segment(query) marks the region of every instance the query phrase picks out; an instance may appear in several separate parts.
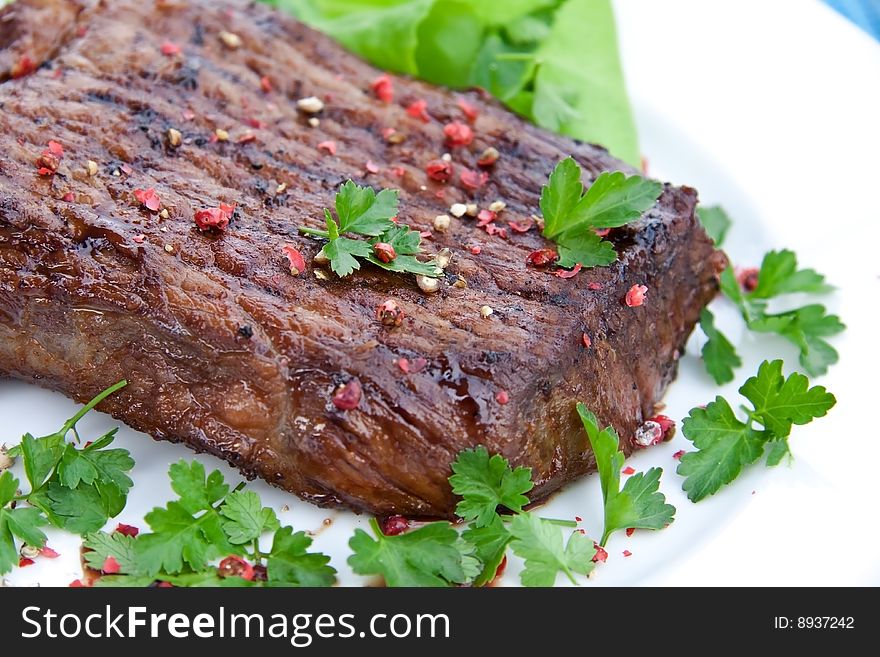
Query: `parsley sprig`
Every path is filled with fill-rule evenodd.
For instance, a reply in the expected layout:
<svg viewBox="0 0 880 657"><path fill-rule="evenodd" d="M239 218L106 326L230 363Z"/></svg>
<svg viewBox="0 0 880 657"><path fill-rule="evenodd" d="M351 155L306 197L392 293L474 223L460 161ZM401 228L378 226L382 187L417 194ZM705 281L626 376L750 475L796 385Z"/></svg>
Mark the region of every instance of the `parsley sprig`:
<svg viewBox="0 0 880 657"><path fill-rule="evenodd" d="M674 519L675 507L666 503L666 497L658 491L662 468L653 467L644 473L634 473L620 489L620 476L625 456L619 449L619 437L613 427L608 426L601 430L596 416L582 403L578 403L577 410L588 436L597 463L604 504L604 530L600 544L604 547L613 532L623 529L633 528L658 530L668 526Z"/></svg>
<svg viewBox="0 0 880 657"><path fill-rule="evenodd" d="M118 574L102 577L98 584L104 586L141 586L163 581L178 586L251 586L263 584L261 580L238 577L222 577L214 564L216 560L234 555L245 558L251 565L265 565L268 586L330 586L335 580L335 569L328 565L329 557L307 551L313 540L302 531L296 532L289 526L282 527L274 511L263 506L258 494L244 489L244 483L231 490L218 469L207 475L203 465L197 461L187 462L182 460L170 467L169 472L172 488L179 498L152 510L145 518L153 532L139 535L135 538L118 533L93 532L84 538L85 560L94 570L101 570L110 556L118 563ZM260 541L265 534L273 534L272 547L267 551L261 550Z"/></svg>
<svg viewBox="0 0 880 657"><path fill-rule="evenodd" d="M683 454L677 472L686 478L683 487L689 498L695 502L713 494L736 478L744 467L757 461L768 449L767 466L775 466L790 453L788 439L793 425L807 424L815 418L824 416L836 403L835 397L822 386L810 387L808 377L794 372L786 378L782 372L783 361L762 362L757 374L746 381L738 391L753 404L751 408L742 406L747 420L740 420L725 398L718 396L704 408L693 408L683 423L682 430L686 438L695 444L699 451Z"/></svg>
<svg viewBox="0 0 880 657"><path fill-rule="evenodd" d="M728 267L720 276L720 285L723 295L736 305L748 329L754 332L776 334L793 343L799 350L799 362L804 371L812 377L825 374L830 366L838 361L838 353L826 339L843 331L845 327L838 316L829 314L823 305L812 304L777 313L768 312L769 305L774 302L782 302L792 294L824 294L834 289L826 283L824 276L812 269L799 269L796 255L790 250L766 252L757 275L757 286L750 292L743 290L732 267ZM719 385L734 380L734 371L742 362L733 344L715 325L713 314L707 309L703 309L699 324L707 339L702 350L702 356L708 373ZM699 208L697 214L704 227L717 246L721 246L732 221L724 210L717 206Z"/></svg>
<svg viewBox="0 0 880 657"><path fill-rule="evenodd" d="M30 487L29 492L19 492L20 482L8 469L0 475L0 574L8 572L18 561L17 541L39 548L44 546L47 539L40 527L51 525L76 533L86 533L102 527L108 519L119 514L125 505L128 493L133 484L127 473L133 468L134 462L127 450L109 447L115 439L116 427L83 447L76 425L90 411L102 401L125 386L127 381L121 381L102 392L83 407L55 433L36 438L29 433L24 435L20 444L8 451L9 457L22 458L24 471ZM74 442L67 440L72 433Z"/></svg>
<svg viewBox="0 0 880 657"><path fill-rule="evenodd" d="M432 277L437 277L443 273L433 260L424 262L415 257L422 253L420 233L405 226L400 225L391 220L398 215L399 195L398 190L384 189L377 193L372 187L361 186L348 179L341 187L335 198L336 220L329 209L325 209L326 231L304 227L299 228L300 233L328 240L320 253L330 261L331 269L342 279L361 267L361 259L389 271ZM397 256L389 262L384 262L374 255L373 245L380 243L391 244ZM346 237L347 234L370 238L366 240Z"/></svg>
<svg viewBox="0 0 880 657"><path fill-rule="evenodd" d="M618 258L612 243L598 236L597 230L622 226L636 220L656 202L662 191L662 184L636 175L628 176L621 172L602 172L585 193L581 179L581 167L569 156L557 165L542 190L540 205L544 220L543 236L557 243L559 256L558 266L570 269L578 264L589 267L610 265Z"/></svg>

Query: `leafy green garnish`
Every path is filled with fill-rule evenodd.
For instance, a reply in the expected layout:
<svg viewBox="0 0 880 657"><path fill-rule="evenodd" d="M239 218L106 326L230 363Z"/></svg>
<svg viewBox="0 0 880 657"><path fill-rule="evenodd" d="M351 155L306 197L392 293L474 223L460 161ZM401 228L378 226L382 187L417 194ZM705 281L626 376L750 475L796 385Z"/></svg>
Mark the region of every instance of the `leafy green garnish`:
<svg viewBox="0 0 880 657"><path fill-rule="evenodd" d="M826 414L836 403L834 396L821 386L809 387L808 377L794 372L786 378L782 372L782 360L771 361L765 361L760 365L757 375L748 379L738 391L753 404L751 409L744 408L748 417L744 422L737 417L727 400L719 396L704 408L693 408L683 423L682 432L699 450L682 456L677 472L686 478L683 487L689 498L695 502L713 494L736 478L744 467L758 460L769 444L768 465L777 465L788 452L788 439L793 424L802 425Z"/></svg>
<svg viewBox="0 0 880 657"><path fill-rule="evenodd" d="M492 523L499 505L519 514L530 499L524 495L533 488L530 469L522 467L511 469L507 460L497 454L490 457L485 447L479 445L476 449L461 451L452 466L454 474L449 479L453 492L463 498L456 507L456 514L464 520L473 521L476 527L484 527Z"/></svg>
<svg viewBox="0 0 880 657"><path fill-rule="evenodd" d="M614 17L610 0L508 0L499 3L482 0L263 0L292 12L305 22L330 35L378 67L426 79L431 82L458 88L484 87L513 109L541 126L586 141L604 144L615 155L637 167L640 161L636 127L626 91L618 50Z"/></svg>
<svg viewBox="0 0 880 657"><path fill-rule="evenodd" d="M76 442L81 442L77 427L78 421L102 401L126 385L124 380L103 391L82 408L55 433L37 438L28 433L23 436L20 444L9 450L9 455L21 458L30 490L19 494L19 481L8 471L0 475L0 574L7 572L17 563L16 538L33 547L43 547L47 538L39 528L47 524L78 533L90 532L102 527L108 519L119 514L124 507L132 482L128 475L135 463L125 449L108 449L115 437L116 428L82 447L68 441L68 435L72 433Z"/></svg>
<svg viewBox="0 0 880 657"><path fill-rule="evenodd" d="M325 209L326 231L300 227L301 233L329 240L320 253L330 260L331 269L340 277L347 276L360 267L359 258L390 271L435 277L442 273L433 261L427 262L419 261L415 256L421 252L421 237L419 233L392 221L398 213L398 190L384 189L377 193L371 188L358 185L349 179L341 187L335 198L336 220L329 210ZM398 256L386 264L373 254L373 244L379 242L391 244ZM374 238L369 241L345 237L345 233Z"/></svg>
<svg viewBox="0 0 880 657"><path fill-rule="evenodd" d="M752 332L776 334L793 343L800 351L799 362L804 371L811 376L823 375L839 358L838 353L826 339L843 331L845 326L836 315L828 314L824 306L813 304L778 313L768 313L769 302L791 294L814 294L830 292L833 288L826 283L824 277L812 269L798 269L796 254L788 250L767 252L757 275L757 286L750 293L742 289L732 267L728 267L720 276L721 293L737 306L746 325ZM704 310L700 320L701 327L708 339L702 353L707 370L717 383L722 384L734 380L734 369L742 363L732 344L714 325L713 316L708 310Z"/></svg>
<svg viewBox="0 0 880 657"><path fill-rule="evenodd" d="M728 214L721 206L716 205L714 206L700 206L697 211L697 217L707 233L714 242L717 248L722 246L732 222Z"/></svg>
<svg viewBox="0 0 880 657"><path fill-rule="evenodd" d="M707 341L702 348L701 354L708 372L718 384L725 383L734 379L734 369L740 367L742 362L734 347L727 337L715 327L713 314L706 307L701 311L700 320L700 327L707 337Z"/></svg>
<svg viewBox="0 0 880 657"><path fill-rule="evenodd" d="M263 506L258 495L251 491L241 490L243 484L231 492L221 473L216 470L207 475L202 463L180 461L169 468L172 488L180 497L147 514L146 519L152 531L133 538L122 534L97 532L86 535L82 544L91 551L85 553L85 560L94 570L101 570L109 556L119 565L119 575L101 578L102 585L144 586L158 580L178 586L248 586L263 583L235 577L222 577L212 562L233 555L244 557L250 564L261 565L264 560L268 586L330 586L335 580L335 569L329 566L329 556L307 551L313 540L303 532L294 532L290 526L281 526L273 510ZM260 549L260 538L274 532L272 548L267 553Z"/></svg>
<svg viewBox="0 0 880 657"><path fill-rule="evenodd" d="M578 264L587 267L608 265L616 260L617 255L612 244L597 235L596 230L622 226L637 219L656 202L662 190L662 184L636 176L627 176L621 172L602 172L585 193L581 179L581 169L571 156L561 161L550 175L548 183L542 189L540 204L544 219L543 235L557 243L559 255L558 266L570 268Z"/></svg>
<svg viewBox="0 0 880 657"><path fill-rule="evenodd" d="M620 485L620 472L626 456L619 449L619 438L615 430L610 426L600 430L597 418L584 404L578 402L577 409L588 436L597 463L604 503L604 530L600 545L605 546L609 537L614 531L631 528L662 529L674 521L675 507L666 503L665 496L658 491L662 468L652 468L645 473L636 473L628 479L621 490Z"/></svg>
<svg viewBox="0 0 880 657"><path fill-rule="evenodd" d="M366 575L381 574L389 587L413 586L426 587L441 587L466 581L462 565L462 554L457 544L460 535L447 522L434 522L413 531L395 536L385 536L374 518L370 522L373 532L373 537L363 530L357 529L349 544L353 552L348 561L355 573Z"/></svg>
<svg viewBox="0 0 880 657"><path fill-rule="evenodd" d="M574 573L588 574L594 567L592 559L596 552L592 539L578 532L573 532L564 546L560 528L545 519L527 513L514 516L509 528L512 538L510 545L513 553L525 559L525 568L522 573L521 580L524 586L547 587L554 585L558 572L564 572L573 583L577 584Z"/></svg>

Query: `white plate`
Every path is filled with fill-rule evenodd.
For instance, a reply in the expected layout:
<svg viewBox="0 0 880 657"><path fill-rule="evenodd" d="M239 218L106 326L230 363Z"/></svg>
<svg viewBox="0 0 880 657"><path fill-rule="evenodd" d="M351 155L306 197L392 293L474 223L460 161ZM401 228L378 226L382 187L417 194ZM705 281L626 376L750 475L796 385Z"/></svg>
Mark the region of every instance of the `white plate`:
<svg viewBox="0 0 880 657"><path fill-rule="evenodd" d="M880 186L880 46L819 3L796 0L722 2L627 0L617 5L626 70L652 175L698 187L705 202L721 202L736 219L727 247L735 262L756 265L765 249L784 247L795 248L803 264L823 271L840 290L826 300L850 327L835 343L842 359L822 381L839 399L830 416L793 431L794 464L769 470L759 465L714 497L694 506L682 494L672 454L690 445L681 437L630 459L636 470L660 464L665 470L661 488L678 510L675 523L665 531L613 536L608 547L610 558L587 585L678 584L701 585L776 584L880 584L880 532L876 524L878 499L875 468L880 467L880 422L873 417L877 356L875 339L880 277L877 191ZM343 512L321 510L257 481L250 485L294 528L318 531L314 546L330 555L344 585L363 583L346 568L347 541L356 526L366 526L366 518ZM131 450L137 464L132 476L136 483L120 521L144 527L143 515L172 496L166 473L171 462L194 455L184 447L159 443L123 427L117 444ZM19 382L0 382L0 439L14 444L25 430L39 436L56 430L77 408L66 398ZM667 413L677 420L718 394L734 395L737 385L716 388L697 359L701 337L694 337L667 398ZM63 555L14 572L6 577L12 585L65 585L80 576L77 538L52 530L49 543ZM583 517L582 526L595 538L601 531L601 503L597 479L587 478L554 497L542 513L559 518ZM737 378L744 381L764 356L781 356L795 364L795 350L780 341L744 335L732 309L719 300L713 307L746 361ZM81 434L93 436L116 423L106 415L92 414L80 424ZM240 478L216 459L195 456L236 483ZM517 584L520 565L513 559L503 583Z"/></svg>

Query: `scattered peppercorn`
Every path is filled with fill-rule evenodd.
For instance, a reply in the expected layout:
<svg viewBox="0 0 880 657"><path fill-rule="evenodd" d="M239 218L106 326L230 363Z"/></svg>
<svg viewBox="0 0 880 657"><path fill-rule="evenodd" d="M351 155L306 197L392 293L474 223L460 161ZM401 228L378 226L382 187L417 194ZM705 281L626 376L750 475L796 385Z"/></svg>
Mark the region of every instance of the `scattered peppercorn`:
<svg viewBox="0 0 880 657"><path fill-rule="evenodd" d="M360 382L355 377L336 390L332 399L333 405L340 410L353 410L359 405L362 394L362 390Z"/></svg>
<svg viewBox="0 0 880 657"><path fill-rule="evenodd" d="M421 120L426 123L430 122L430 117L427 111L427 101L420 99L414 101L407 106L406 111L410 116Z"/></svg>
<svg viewBox="0 0 880 657"><path fill-rule="evenodd" d="M394 96L394 87L392 78L388 74L384 74L376 79L371 83L371 88L376 98L386 103L392 103Z"/></svg>
<svg viewBox="0 0 880 657"><path fill-rule="evenodd" d="M468 146L473 142L474 136L473 130L466 124L459 122L452 122L444 126L444 133L446 140L446 144L450 147L457 147Z"/></svg>
<svg viewBox="0 0 880 657"><path fill-rule="evenodd" d="M282 250L288 261L290 273L294 276L296 276L305 271L306 267L304 259L301 253L296 248L291 245L283 245Z"/></svg>
<svg viewBox="0 0 880 657"><path fill-rule="evenodd" d="M388 263L394 260L397 256L395 249L391 244L383 242L378 242L373 245L373 252L377 259L384 263Z"/></svg>
<svg viewBox="0 0 880 657"><path fill-rule="evenodd" d="M426 166L425 170L429 178L439 182L448 182L451 178L453 174L453 168L452 164L441 159L437 159L429 162Z"/></svg>
<svg viewBox="0 0 880 657"><path fill-rule="evenodd" d="M483 152L477 162L478 166L486 168L486 167L490 167L498 161L500 157L499 151L493 147L488 147Z"/></svg>
<svg viewBox="0 0 880 657"><path fill-rule="evenodd" d="M627 293L625 299L625 304L629 307L639 307L644 303L648 289L646 285L640 285L636 284L631 287Z"/></svg>
<svg viewBox="0 0 880 657"><path fill-rule="evenodd" d="M390 298L379 305L376 312L376 318L382 325L390 327L400 327L405 317L405 313L399 306L397 302Z"/></svg>
<svg viewBox="0 0 880 657"><path fill-rule="evenodd" d="M380 525L382 533L387 536L396 536L406 531L409 527L409 521L404 516L396 515L383 519Z"/></svg>

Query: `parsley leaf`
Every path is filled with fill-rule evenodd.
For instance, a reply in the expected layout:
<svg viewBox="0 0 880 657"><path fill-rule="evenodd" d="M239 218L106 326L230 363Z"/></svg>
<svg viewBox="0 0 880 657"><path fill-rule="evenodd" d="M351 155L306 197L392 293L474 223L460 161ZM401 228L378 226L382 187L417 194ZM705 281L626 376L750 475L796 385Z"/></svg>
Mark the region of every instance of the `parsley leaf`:
<svg viewBox="0 0 880 657"><path fill-rule="evenodd" d="M513 537L510 544L512 551L525 560L525 568L520 576L524 586L535 587L548 587L553 585L560 571L566 574L573 583L577 584L574 573L588 574L594 567L592 559L596 552L593 541L578 532L572 532L567 544L563 545L563 536L562 529L551 521L527 513L515 516L510 524L510 533Z"/></svg>
<svg viewBox="0 0 880 657"><path fill-rule="evenodd" d="M227 496L224 503L219 511L223 518L222 525L224 531L232 544L237 545L244 544L258 539L264 532L278 530L281 526L273 509L262 506L262 502L257 494L251 491L236 491Z"/></svg>
<svg viewBox="0 0 880 657"><path fill-rule="evenodd" d="M4 574L18 564L19 558L19 553L15 543L16 537L25 543L37 547L45 546L46 536L39 528L47 523L37 508L18 506L12 509L10 503L16 498L19 482L8 470L0 474L0 574Z"/></svg>
<svg viewBox="0 0 880 657"><path fill-rule="evenodd" d="M449 479L453 492L463 498L456 507L456 514L463 519L475 521L476 527L483 527L491 523L499 506L505 507L511 511L519 513L530 500L524 494L533 488L530 468L519 467L512 470L507 460L498 454L490 457L484 445L477 448L460 452L452 465L453 474Z"/></svg>
<svg viewBox="0 0 880 657"><path fill-rule="evenodd" d="M278 529L275 534L271 551L267 556L267 570L270 585L283 586L322 587L331 585L335 580L336 570L328 565L330 558L323 554L306 552L313 540L302 531L294 533L291 527L287 526Z"/></svg>
<svg viewBox="0 0 880 657"><path fill-rule="evenodd" d="M758 286L751 292L745 292L740 288L732 268L728 267L720 277L722 293L737 305L749 329L756 332L777 334L795 344L800 352L800 363L806 373L812 376L824 374L830 366L838 361L838 353L824 338L840 333L846 328L837 316L828 314L824 306L813 304L776 314L767 314L767 305L769 300L791 293L823 293L832 290L822 275L811 269L798 269L796 255L788 250L768 252L764 257L758 275Z"/></svg>
<svg viewBox="0 0 880 657"><path fill-rule="evenodd" d="M716 205L714 206L700 206L697 210L696 214L698 219L709 236L713 241L717 247L722 246L732 222L729 216L721 206Z"/></svg>
<svg viewBox="0 0 880 657"><path fill-rule="evenodd" d="M332 271L342 279L360 268L362 259L389 271L434 277L443 274L434 261L422 262L415 257L421 253L421 235L406 226L400 226L391 220L398 214L398 190L384 189L377 193L370 187L363 187L349 180L340 187L335 200L337 222L329 210L324 209L327 231L299 227L302 234L328 239L320 253L329 260ZM375 256L372 246L378 242L391 243L397 256L389 262L383 262ZM368 241L346 237L346 233L372 238Z"/></svg>
<svg viewBox="0 0 880 657"><path fill-rule="evenodd" d="M577 410L588 436L597 463L604 503L604 530L600 545L605 546L610 535L617 530L631 528L662 529L673 521L676 508L666 503L666 497L658 491L662 468L652 468L645 473L637 473L630 477L621 490L620 485L620 472L626 456L619 449L619 438L615 430L610 426L600 431L597 418L584 404L578 403Z"/></svg>
<svg viewBox="0 0 880 657"><path fill-rule="evenodd" d="M188 464L183 460L170 467L172 487L180 496L179 500L169 502L165 508L156 507L144 517L154 533L140 535L135 545L135 551L138 561L146 574L154 575L162 571L172 574L180 573L186 567L196 570L204 568L210 560L227 555L240 553L240 548L232 545L224 532L221 516L213 504L223 498L228 490L221 473L216 470L206 477L204 467L200 462L194 461Z"/></svg>
<svg viewBox="0 0 880 657"><path fill-rule="evenodd" d="M701 354L707 370L718 385L734 380L734 369L741 366L742 362L734 347L727 337L716 328L714 322L714 317L707 307L701 311L700 326L707 338L707 342L703 346Z"/></svg>
<svg viewBox="0 0 880 657"><path fill-rule="evenodd" d="M560 257L558 264L562 267L572 267L577 264L589 267L611 264L617 257L612 244L597 236L595 230L622 226L637 219L656 202L662 190L662 184L636 176L627 176L621 172L602 172L585 193L581 178L581 169L572 157L568 157L557 165L542 190L540 205L545 223L543 235L558 244Z"/></svg>
<svg viewBox="0 0 880 657"><path fill-rule="evenodd" d="M120 574L137 576L146 574L138 563L135 551L136 538L117 532L110 534L103 532L95 532L83 535L83 546L89 550L83 552L83 558L87 565L94 570L101 571L105 562L108 557L113 557L120 566Z"/></svg>
<svg viewBox="0 0 880 657"><path fill-rule="evenodd" d="M463 582L465 578L462 568L462 556L457 544L460 535L446 522L434 522L413 531L394 536L386 536L382 533L376 520L371 518L370 522L375 538L359 528L348 543L354 553L347 559L354 572L363 575L382 575L389 587L413 586L434 587L444 587Z"/></svg>
<svg viewBox="0 0 880 657"><path fill-rule="evenodd" d="M782 360L764 361L755 376L748 379L738 391L754 405L751 410L747 409L748 419L744 422L736 416L727 400L719 396L704 408L693 408L683 423L682 432L699 450L682 455L677 472L686 478L683 487L689 498L696 502L716 492L739 475L743 467L757 461L770 444L767 465L777 465L789 451L788 438L793 424L802 425L825 415L836 402L835 398L821 386L810 387L806 376L795 372L786 378L782 372ZM755 428L755 424L762 426L760 430Z"/></svg>
<svg viewBox="0 0 880 657"><path fill-rule="evenodd" d="M351 180L347 180L341 187L335 198L335 204L338 220L338 229L340 234L353 233L369 236L378 236L394 225L390 219L398 214L398 190L383 189L377 194L371 187L358 185Z"/></svg>
<svg viewBox="0 0 880 657"><path fill-rule="evenodd" d="M466 543L473 547L473 553L481 565L480 572L474 576L473 586L482 586L493 580L498 568L505 556L506 549L512 537L500 516L494 514L490 522L484 526L478 527L473 523L462 533L462 537Z"/></svg>

